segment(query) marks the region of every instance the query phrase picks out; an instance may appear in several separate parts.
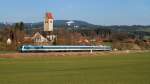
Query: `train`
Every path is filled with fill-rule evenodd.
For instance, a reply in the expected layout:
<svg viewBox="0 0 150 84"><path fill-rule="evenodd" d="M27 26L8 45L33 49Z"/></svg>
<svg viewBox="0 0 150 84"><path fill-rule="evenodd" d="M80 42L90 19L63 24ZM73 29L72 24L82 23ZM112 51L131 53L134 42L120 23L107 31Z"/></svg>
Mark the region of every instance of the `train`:
<svg viewBox="0 0 150 84"><path fill-rule="evenodd" d="M53 45L42 46L28 45L23 45L19 47L18 50L20 52L53 52L66 51L66 52L70 51L74 52L75 51L111 51L112 50L111 46L101 46L103 45L97 46L69 46L63 45L51 46Z"/></svg>

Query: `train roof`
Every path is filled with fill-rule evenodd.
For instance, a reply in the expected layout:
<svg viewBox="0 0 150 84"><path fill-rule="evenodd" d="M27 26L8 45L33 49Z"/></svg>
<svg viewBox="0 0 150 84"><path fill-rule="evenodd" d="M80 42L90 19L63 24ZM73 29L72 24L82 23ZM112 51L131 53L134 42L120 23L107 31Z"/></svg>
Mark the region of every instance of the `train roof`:
<svg viewBox="0 0 150 84"><path fill-rule="evenodd" d="M24 45L22 46L35 47L110 47L112 46L100 45L94 46L96 45L92 46L80 45L42 45L44 46L40 45L42 46L32 45Z"/></svg>

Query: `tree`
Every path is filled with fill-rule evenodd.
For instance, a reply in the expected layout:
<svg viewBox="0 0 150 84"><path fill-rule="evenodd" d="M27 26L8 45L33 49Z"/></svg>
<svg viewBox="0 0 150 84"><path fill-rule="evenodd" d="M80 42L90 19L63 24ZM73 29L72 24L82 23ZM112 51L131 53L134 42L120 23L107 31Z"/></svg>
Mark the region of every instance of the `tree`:
<svg viewBox="0 0 150 84"><path fill-rule="evenodd" d="M17 22L19 23L14 23L16 24L12 27L14 28L11 28L10 35L11 40L12 40L14 45L18 45L18 44L22 43L22 42L24 38L25 33L24 30L24 23L22 22Z"/></svg>
<svg viewBox="0 0 150 84"><path fill-rule="evenodd" d="M20 23L15 23L15 28L14 28L17 32L17 30L22 31L24 31L24 23L22 22L18 22Z"/></svg>
<svg viewBox="0 0 150 84"><path fill-rule="evenodd" d="M24 31L24 23L22 22L20 22L20 31Z"/></svg>
<svg viewBox="0 0 150 84"><path fill-rule="evenodd" d="M115 32L112 34L112 41L114 42L118 42L119 41L120 42L125 40L129 38L127 33L123 33L119 32L121 33Z"/></svg>

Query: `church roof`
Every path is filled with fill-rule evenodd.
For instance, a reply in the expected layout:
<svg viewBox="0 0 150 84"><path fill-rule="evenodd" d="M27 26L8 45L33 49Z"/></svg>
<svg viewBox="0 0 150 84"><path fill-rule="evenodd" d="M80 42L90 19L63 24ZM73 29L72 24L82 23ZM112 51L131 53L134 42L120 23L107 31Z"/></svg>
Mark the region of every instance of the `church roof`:
<svg viewBox="0 0 150 84"><path fill-rule="evenodd" d="M53 17L52 13L48 12L47 11L46 16L48 19L53 19Z"/></svg>

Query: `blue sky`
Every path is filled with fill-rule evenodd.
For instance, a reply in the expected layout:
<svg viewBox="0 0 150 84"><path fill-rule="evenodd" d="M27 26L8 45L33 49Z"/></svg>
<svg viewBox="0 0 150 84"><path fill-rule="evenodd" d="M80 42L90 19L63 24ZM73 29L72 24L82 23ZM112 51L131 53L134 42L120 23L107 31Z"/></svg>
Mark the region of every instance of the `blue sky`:
<svg viewBox="0 0 150 84"><path fill-rule="evenodd" d="M21 21L30 22L35 22L42 21L44 16L45 11L49 11L53 13L55 18L56 19L60 19L77 20L81 20L89 22L94 24L103 25L135 25L139 24L144 25L150 25L150 0L0 0L0 22L6 22L4 21L11 22Z"/></svg>

